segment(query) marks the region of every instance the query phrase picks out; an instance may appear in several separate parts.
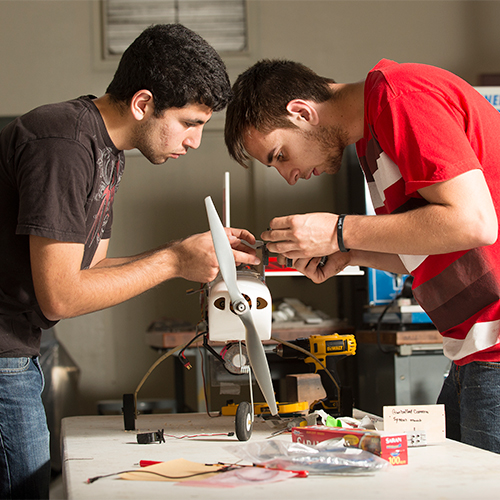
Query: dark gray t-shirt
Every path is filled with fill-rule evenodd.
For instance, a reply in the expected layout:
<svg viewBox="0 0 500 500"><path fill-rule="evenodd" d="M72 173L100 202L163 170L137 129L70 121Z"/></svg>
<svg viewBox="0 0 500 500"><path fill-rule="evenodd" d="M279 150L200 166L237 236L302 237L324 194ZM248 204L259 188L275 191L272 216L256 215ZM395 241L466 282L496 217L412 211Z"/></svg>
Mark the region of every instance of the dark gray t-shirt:
<svg viewBox="0 0 500 500"><path fill-rule="evenodd" d="M108 134L100 113L92 101L91 95L66 102L42 106L11 122L0 132L0 357L34 356L39 353L41 328L48 328L55 324L44 317L37 303L32 282L29 252L29 235L37 235L65 242L83 243L85 247L81 268L88 269L100 240L111 237L112 205L124 168L124 153L116 149Z"/></svg>

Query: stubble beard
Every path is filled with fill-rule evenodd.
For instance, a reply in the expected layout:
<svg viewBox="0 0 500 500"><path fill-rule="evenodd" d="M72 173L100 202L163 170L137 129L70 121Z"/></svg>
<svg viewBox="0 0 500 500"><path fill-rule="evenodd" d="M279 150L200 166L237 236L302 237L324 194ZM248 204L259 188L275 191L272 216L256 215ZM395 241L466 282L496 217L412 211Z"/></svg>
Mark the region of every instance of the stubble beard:
<svg viewBox="0 0 500 500"><path fill-rule="evenodd" d="M332 175L338 173L341 167L344 150L349 145L347 132L339 126L320 126L317 130L303 132L307 137L317 143L319 148L320 152L324 153L326 158L323 165L325 173Z"/></svg>
<svg viewBox="0 0 500 500"><path fill-rule="evenodd" d="M150 121L145 122L140 122L135 129L133 140L135 146L148 161L154 165L159 165L164 163L169 159L162 156L160 156L156 151L150 139L153 135L152 132L153 128Z"/></svg>

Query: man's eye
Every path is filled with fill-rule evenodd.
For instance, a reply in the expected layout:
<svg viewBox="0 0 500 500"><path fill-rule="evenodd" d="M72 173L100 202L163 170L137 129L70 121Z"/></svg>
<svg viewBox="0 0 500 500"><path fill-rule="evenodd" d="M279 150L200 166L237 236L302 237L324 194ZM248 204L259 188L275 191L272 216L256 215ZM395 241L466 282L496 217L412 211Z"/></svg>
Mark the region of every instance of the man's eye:
<svg viewBox="0 0 500 500"><path fill-rule="evenodd" d="M281 152L277 154L276 159L278 161L283 161L283 159L284 157L282 152Z"/></svg>

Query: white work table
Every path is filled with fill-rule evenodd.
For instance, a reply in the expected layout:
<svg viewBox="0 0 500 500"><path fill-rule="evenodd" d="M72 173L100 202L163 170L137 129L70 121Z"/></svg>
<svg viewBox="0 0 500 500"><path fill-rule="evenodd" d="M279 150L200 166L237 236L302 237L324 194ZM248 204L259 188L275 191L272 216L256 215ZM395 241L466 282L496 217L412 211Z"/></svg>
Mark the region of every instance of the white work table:
<svg viewBox="0 0 500 500"><path fill-rule="evenodd" d="M122 416L93 416L64 418L62 425L63 481L67 499L153 499L157 498L208 499L261 499L280 498L295 500L330 498L341 499L386 499L390 498L451 500L479 498L486 499L498 499L500 494L500 455L449 440L442 444L409 449L409 464L401 466L394 466L367 476L310 476L306 478L293 478L283 482L234 488L208 488L181 486L171 482L145 481L129 481L114 477L100 479L90 485L85 482L88 478L137 468L140 460L167 461L180 458L201 463L233 463L239 459L223 448L228 444L246 445L235 437L217 436L184 439L166 438L166 443L137 444L136 434L164 429L165 433L179 436L189 434L228 432L234 431L233 417L210 418L205 414L140 415L136 422L136 431L124 431ZM270 435L271 429L267 424L259 423L250 440L263 440ZM291 441L290 433L272 438Z"/></svg>

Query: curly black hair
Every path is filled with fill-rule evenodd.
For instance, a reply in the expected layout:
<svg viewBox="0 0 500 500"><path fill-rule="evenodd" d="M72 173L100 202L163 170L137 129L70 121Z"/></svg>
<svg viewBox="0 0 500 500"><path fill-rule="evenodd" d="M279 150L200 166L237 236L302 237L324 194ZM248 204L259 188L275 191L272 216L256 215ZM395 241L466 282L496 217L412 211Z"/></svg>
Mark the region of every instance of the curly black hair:
<svg viewBox="0 0 500 500"><path fill-rule="evenodd" d="M180 24L159 24L151 26L141 33L123 54L113 79L106 91L115 102L129 104L134 94L140 90L148 90L153 94L156 116L161 115L164 110L171 107L180 108L190 104L204 104L216 112L225 108L232 95L230 82L225 65L217 52L200 36L191 30Z"/></svg>

